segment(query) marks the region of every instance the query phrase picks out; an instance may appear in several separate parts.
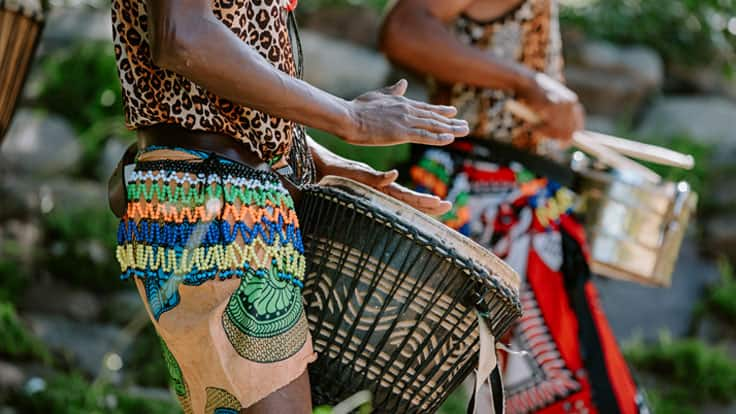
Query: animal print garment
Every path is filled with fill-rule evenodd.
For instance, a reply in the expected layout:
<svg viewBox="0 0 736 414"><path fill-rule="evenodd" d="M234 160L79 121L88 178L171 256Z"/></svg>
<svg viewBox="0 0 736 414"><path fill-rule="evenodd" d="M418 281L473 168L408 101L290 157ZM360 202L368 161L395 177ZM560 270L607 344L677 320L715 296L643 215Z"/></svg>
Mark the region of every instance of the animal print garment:
<svg viewBox="0 0 736 414"><path fill-rule="evenodd" d="M545 73L555 79L562 79L562 67L561 42L557 16L558 12L556 2L552 0L523 0L518 6L503 16L492 21L482 22L462 14L454 23L451 29L461 42L471 45L499 58L518 62L536 71ZM472 137L495 140L513 144L518 147L543 152L538 146L551 144L548 140L544 142L532 134L525 123L505 109L506 100L514 97L513 91L486 89L460 83L451 85L437 84L431 82L433 102L452 105L458 108L458 117L469 122Z"/></svg>
<svg viewBox="0 0 736 414"><path fill-rule="evenodd" d="M188 129L214 132L228 135L242 141L264 160L274 162L288 152L294 132L294 126L292 122L236 104L214 95L195 83L177 74L153 65L148 34L148 14L145 0L112 0L113 37L118 70L121 81L127 126L132 129L162 123L178 124ZM288 28L288 14L294 6L294 0L212 0L212 9L215 16L244 42L250 45L278 69L292 76L297 75Z"/></svg>

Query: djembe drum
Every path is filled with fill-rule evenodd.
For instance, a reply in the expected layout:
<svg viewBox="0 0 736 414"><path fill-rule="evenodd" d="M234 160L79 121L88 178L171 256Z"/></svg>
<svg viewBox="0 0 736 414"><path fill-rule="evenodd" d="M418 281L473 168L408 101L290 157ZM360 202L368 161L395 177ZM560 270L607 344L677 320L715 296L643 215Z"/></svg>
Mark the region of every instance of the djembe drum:
<svg viewBox="0 0 736 414"><path fill-rule="evenodd" d="M0 144L7 131L25 80L28 74L31 62L39 40L42 28L43 16L40 0L0 0Z"/></svg>
<svg viewBox="0 0 736 414"><path fill-rule="evenodd" d="M319 355L317 361L309 366L314 404L334 404L359 391L366 389L372 391L375 413L435 412L448 395L477 367L479 345L478 316L482 316L494 337L500 337L521 314L518 292L520 279L512 269L487 250L435 220L385 195L363 185L344 178L326 177L320 184L306 188L299 206L302 234L307 260L307 273L303 292L315 349Z"/></svg>

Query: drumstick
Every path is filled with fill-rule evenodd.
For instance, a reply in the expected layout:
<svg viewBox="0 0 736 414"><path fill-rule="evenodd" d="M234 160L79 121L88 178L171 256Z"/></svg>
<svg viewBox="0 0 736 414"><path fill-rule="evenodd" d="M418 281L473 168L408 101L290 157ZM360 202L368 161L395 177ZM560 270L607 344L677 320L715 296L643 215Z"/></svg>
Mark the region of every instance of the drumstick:
<svg viewBox="0 0 736 414"><path fill-rule="evenodd" d="M585 131L580 131L573 134L572 141L573 145L587 153L594 156L600 161L610 166L623 171L631 171L654 183L659 183L662 179L657 173L637 162L623 156L614 150L598 142ZM542 118L529 107L515 100L508 100L505 105L507 109L515 115L524 120L533 124L538 124L542 122Z"/></svg>
<svg viewBox="0 0 736 414"><path fill-rule="evenodd" d="M692 155L685 154L662 147L643 143L627 139L591 131L585 131L585 133L595 138L596 141L624 155L642 160L660 164L689 170L693 168L695 164Z"/></svg>

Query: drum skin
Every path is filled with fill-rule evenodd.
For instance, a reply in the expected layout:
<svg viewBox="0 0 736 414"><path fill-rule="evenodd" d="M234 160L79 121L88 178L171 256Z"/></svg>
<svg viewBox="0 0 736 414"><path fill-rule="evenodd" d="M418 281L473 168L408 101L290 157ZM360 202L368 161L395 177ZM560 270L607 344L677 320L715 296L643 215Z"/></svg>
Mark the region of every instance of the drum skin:
<svg viewBox="0 0 736 414"><path fill-rule="evenodd" d="M299 207L302 234L307 260L307 273L303 292L315 349L319 356L317 361L309 366L314 404L335 404L355 393L366 389L372 392L374 411L381 413L430 413L436 411L449 394L476 368L479 345L477 322L479 311L496 337L500 337L521 314L518 296L518 278L512 270L484 249L472 246L459 251L446 246L462 247L472 242L429 218L414 210L394 204L363 186L344 179L333 179L306 190ZM479 263L492 264L492 268L483 268Z"/></svg>

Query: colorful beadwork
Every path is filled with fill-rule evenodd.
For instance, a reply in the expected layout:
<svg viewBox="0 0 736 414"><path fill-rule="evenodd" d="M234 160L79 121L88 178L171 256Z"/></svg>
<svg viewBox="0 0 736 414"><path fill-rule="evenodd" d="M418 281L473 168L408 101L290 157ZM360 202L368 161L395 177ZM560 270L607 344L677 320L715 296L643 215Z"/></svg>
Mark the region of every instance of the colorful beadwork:
<svg viewBox="0 0 736 414"><path fill-rule="evenodd" d="M251 296L278 297L280 309L285 309L284 300L300 303L290 309L291 327L298 321L297 306L301 312L300 295L305 268L302 242L292 198L273 174L232 166L218 169L219 174L207 170L203 163L179 162L151 162L139 164L129 180L127 191L129 203L126 217L119 224L116 256L120 264L123 278L138 277L143 279L150 307L156 319L179 304L178 286L182 284L196 286L210 280L237 277L245 281L244 288ZM259 313L261 323L265 314Z"/></svg>

